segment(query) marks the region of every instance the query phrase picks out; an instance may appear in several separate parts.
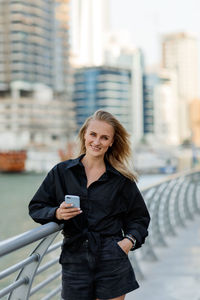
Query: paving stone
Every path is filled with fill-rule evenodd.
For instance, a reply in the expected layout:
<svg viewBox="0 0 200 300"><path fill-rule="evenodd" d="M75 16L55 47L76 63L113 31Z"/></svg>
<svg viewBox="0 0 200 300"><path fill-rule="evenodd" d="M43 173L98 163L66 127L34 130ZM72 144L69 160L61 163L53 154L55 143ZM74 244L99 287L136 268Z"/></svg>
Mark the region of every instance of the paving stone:
<svg viewBox="0 0 200 300"><path fill-rule="evenodd" d="M145 276L145 280L139 280L140 288L128 294L125 299L128 300L200 300L200 216L196 215L195 220L187 222L187 227L177 230L177 237L172 237L167 239L168 247L160 249L157 249L156 253L158 254L159 260L156 262L144 262L140 263L143 272Z"/></svg>

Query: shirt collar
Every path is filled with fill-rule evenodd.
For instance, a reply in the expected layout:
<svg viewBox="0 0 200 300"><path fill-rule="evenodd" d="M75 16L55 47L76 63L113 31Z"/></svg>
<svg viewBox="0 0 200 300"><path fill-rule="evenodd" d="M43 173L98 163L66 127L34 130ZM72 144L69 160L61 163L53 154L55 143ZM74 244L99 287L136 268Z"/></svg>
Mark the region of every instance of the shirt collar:
<svg viewBox="0 0 200 300"><path fill-rule="evenodd" d="M78 157L74 159L71 159L67 161L67 165L66 168L68 169L76 166L79 165L83 166L82 162L81 161L85 154L83 154Z"/></svg>
<svg viewBox="0 0 200 300"><path fill-rule="evenodd" d="M68 169L73 167L78 166L78 165L83 167L83 165L81 161L85 154L83 154L78 157L74 159L68 160L68 162L66 168ZM109 163L107 159L105 159L106 171L106 173L110 172L119 176L122 176L122 174L117 170Z"/></svg>

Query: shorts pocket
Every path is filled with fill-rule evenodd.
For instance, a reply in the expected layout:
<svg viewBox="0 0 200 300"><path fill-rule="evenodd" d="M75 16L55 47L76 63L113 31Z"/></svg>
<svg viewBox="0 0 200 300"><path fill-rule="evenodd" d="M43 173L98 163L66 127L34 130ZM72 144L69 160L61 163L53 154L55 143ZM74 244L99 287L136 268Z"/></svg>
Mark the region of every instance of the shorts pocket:
<svg viewBox="0 0 200 300"><path fill-rule="evenodd" d="M87 260L88 254L88 252L86 248L82 246L82 247L73 252L68 250L67 246L65 245L63 245L59 261L60 264L70 263L77 264L88 261Z"/></svg>
<svg viewBox="0 0 200 300"><path fill-rule="evenodd" d="M113 238L114 246L115 244L115 249L117 249L118 253L122 255L120 256L123 256L128 257L128 256L124 250L122 249L118 243L120 240L121 242L121 239L115 238Z"/></svg>

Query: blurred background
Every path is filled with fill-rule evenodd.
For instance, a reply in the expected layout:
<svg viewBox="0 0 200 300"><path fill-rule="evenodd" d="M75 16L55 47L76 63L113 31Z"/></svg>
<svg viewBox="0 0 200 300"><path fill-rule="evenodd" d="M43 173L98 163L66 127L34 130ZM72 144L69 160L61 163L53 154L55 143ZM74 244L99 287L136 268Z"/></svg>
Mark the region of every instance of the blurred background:
<svg viewBox="0 0 200 300"><path fill-rule="evenodd" d="M134 166L139 173L171 173L190 168L198 163L200 156L200 107L199 84L199 42L200 32L196 32L199 22L199 3L194 0L189 2L175 1L142 0L138 3L130 0L121 0L25 1L0 0L0 170L5 171L22 171L47 172L55 163L76 154L76 135L84 120L97 109L104 109L114 114L123 124L131 135Z"/></svg>
<svg viewBox="0 0 200 300"><path fill-rule="evenodd" d="M10 236L6 221L14 217L21 218L22 214L28 225L22 227L34 226L27 213L27 205L36 189L52 166L61 161L77 155L77 133L86 118L98 109L103 109L111 112L118 118L130 133L133 153L133 164L140 177L139 185L143 186L159 180L163 176L195 167L200 163L200 106L199 83L199 43L200 33L198 29L200 4L194 0L189 2L175 1L142 0L138 3L132 0L54 0L22 1L0 0L0 164L1 206L8 214L1 221L2 237ZM20 230L14 226L12 234ZM10 209L11 202L17 212Z"/></svg>
<svg viewBox="0 0 200 300"><path fill-rule="evenodd" d="M115 115L130 133L133 156L133 165L139 176L138 186L142 188L158 181L170 174L189 170L200 165L200 99L199 78L200 62L199 58L200 22L200 2L196 0L185 1L179 0L122 0L30 0L26 1L14 0L0 0L0 204L1 208L0 229L0 240L10 237L37 226L28 216L28 203L49 170L57 163L77 155L77 133L86 118L98 109L104 109Z"/></svg>

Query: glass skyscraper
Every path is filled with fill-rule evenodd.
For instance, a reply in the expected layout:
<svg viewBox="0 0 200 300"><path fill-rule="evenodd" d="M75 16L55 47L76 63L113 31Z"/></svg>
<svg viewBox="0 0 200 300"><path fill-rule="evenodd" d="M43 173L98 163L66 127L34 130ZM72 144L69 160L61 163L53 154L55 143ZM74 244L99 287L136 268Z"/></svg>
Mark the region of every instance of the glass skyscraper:
<svg viewBox="0 0 200 300"><path fill-rule="evenodd" d="M102 109L110 112L116 116L129 131L130 129L130 116L129 112L130 108L130 89L131 75L130 71L122 68L118 68L105 66L99 67L92 67L76 69L75 74L74 96L73 98L76 105L76 112L78 129L82 125L86 118L92 114L98 109Z"/></svg>
<svg viewBox="0 0 200 300"><path fill-rule="evenodd" d="M145 74L143 78L143 112L144 118L143 116L144 128L144 134L153 134L154 132L154 108L155 92L155 88L159 82L159 78L157 74L151 73L149 74Z"/></svg>

